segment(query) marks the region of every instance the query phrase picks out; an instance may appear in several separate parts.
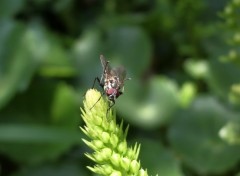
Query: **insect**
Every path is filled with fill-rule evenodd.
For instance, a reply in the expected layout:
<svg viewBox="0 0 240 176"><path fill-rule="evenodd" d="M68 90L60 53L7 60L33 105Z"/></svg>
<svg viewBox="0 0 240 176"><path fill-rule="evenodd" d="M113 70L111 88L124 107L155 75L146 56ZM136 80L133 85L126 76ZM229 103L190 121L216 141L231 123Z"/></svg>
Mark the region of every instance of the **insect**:
<svg viewBox="0 0 240 176"><path fill-rule="evenodd" d="M101 78L96 77L94 81L93 87L95 86L95 82L98 81L99 85L103 88L104 92L101 94L106 94L107 97L110 102L108 110L115 105L115 101L119 96L123 94L124 88L124 81L126 80L130 80L130 78L126 78L126 71L124 67L123 66L112 68L110 67L109 62L110 61L106 61L105 57L102 55L100 55L100 60L103 68L103 72ZM95 106L95 104L99 101L102 96L100 96L100 97L96 103L95 103L91 109Z"/></svg>

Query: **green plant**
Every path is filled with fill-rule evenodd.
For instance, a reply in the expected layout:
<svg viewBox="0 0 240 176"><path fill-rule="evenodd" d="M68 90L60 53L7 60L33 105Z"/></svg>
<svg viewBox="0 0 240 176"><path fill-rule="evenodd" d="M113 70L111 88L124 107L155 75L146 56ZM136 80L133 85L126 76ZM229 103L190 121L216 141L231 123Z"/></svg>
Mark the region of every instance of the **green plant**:
<svg viewBox="0 0 240 176"><path fill-rule="evenodd" d="M116 124L116 115L111 109L107 112L108 106L108 102L104 98L98 99L101 95L98 91L91 89L86 93L84 104L84 109L81 108L82 113L82 117L86 124L87 125L80 129L90 138L90 141L83 139L83 140L90 148L94 150L93 154L86 153L86 156L95 162L97 164L93 167L87 167L92 171L98 174L102 175L121 176L121 175L125 176L129 175L146 176L148 175L146 171L142 169L139 160L138 162L138 157L140 150L140 145L136 143L133 147L127 147L127 143L126 138L128 130L128 126L123 132L123 123L119 124L121 125Z"/></svg>

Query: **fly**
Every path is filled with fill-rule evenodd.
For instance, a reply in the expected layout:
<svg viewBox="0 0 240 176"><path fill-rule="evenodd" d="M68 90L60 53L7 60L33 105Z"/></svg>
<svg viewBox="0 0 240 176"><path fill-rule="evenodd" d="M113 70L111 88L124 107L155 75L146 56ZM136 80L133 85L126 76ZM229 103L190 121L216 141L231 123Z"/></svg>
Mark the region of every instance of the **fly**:
<svg viewBox="0 0 240 176"><path fill-rule="evenodd" d="M114 106L116 100L119 96L123 94L124 88L124 82L125 80L129 80L131 78L126 78L126 71L124 67L122 66L111 68L109 64L109 61L106 61L105 57L102 55L100 55L100 59L103 70L103 71L102 75L100 79L97 77L95 78L93 86L94 87L96 81L98 81L99 85L103 88L104 92L101 94L105 94L110 102L108 110L112 107ZM95 106L95 104L99 101L101 97L100 97L96 103L95 103L91 109Z"/></svg>

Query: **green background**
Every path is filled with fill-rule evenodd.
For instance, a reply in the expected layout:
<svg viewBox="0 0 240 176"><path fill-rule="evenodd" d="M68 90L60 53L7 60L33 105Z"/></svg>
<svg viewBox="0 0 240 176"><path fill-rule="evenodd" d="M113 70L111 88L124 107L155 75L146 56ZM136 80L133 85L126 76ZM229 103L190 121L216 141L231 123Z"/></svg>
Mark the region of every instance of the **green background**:
<svg viewBox="0 0 240 176"><path fill-rule="evenodd" d="M125 82L125 93L117 99L115 107L118 120L124 119L125 125L130 124L128 139L129 144L137 142L141 143L140 159L143 168L147 168L149 175L170 176L240 176L240 47L240 4L239 0L230 1L226 0L198 0L135 0L131 1L123 0L60 0L56 1L46 0L1 0L0 5L0 176L87 176L93 175L85 166L94 164L83 155L90 150L80 140L84 137L79 127L84 125L80 116L80 110L85 92L92 87L93 81L96 76L101 76L102 70L99 58L100 54L104 55L112 66L124 65L131 80Z"/></svg>

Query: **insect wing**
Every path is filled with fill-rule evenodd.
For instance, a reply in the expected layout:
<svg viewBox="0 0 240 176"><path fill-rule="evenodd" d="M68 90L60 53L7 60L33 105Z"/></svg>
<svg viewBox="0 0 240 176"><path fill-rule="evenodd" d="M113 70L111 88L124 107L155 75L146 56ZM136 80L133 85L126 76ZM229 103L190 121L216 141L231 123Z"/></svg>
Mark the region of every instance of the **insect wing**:
<svg viewBox="0 0 240 176"><path fill-rule="evenodd" d="M126 71L124 67L122 65L121 67L117 67L112 69L110 72L111 76L117 77L119 79L120 87L122 87L125 79L126 77Z"/></svg>
<svg viewBox="0 0 240 176"><path fill-rule="evenodd" d="M102 64L103 71L104 75L105 73L109 74L111 69L111 68L108 63L110 62L106 61L105 57L102 55L100 55L101 64Z"/></svg>
<svg viewBox="0 0 240 176"><path fill-rule="evenodd" d="M100 55L100 59L102 66L103 70L103 74L102 74L100 82L104 85L109 76L110 71L111 69L109 65L109 64L108 60L107 62L104 56L102 55Z"/></svg>

